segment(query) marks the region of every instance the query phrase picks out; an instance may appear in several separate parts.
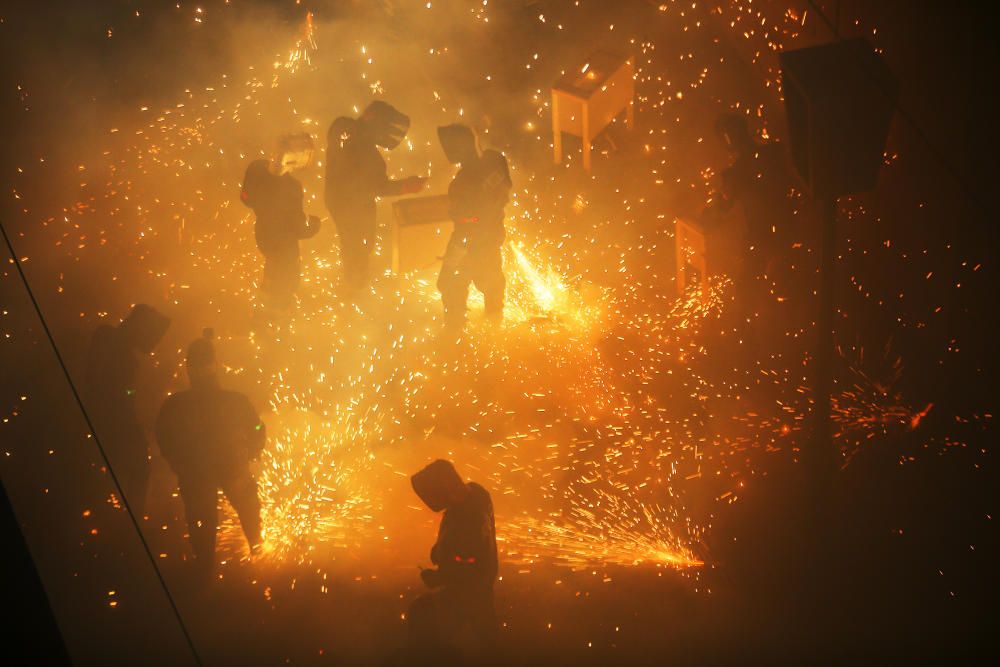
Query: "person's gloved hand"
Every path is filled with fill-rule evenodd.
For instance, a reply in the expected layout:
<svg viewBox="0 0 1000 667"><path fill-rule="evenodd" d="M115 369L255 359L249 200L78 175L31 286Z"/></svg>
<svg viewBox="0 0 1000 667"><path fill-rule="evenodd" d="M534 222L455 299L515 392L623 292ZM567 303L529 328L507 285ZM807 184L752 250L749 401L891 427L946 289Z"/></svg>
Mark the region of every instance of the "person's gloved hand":
<svg viewBox="0 0 1000 667"><path fill-rule="evenodd" d="M426 177L412 176L401 181L400 190L402 194L414 194L421 191L428 179Z"/></svg>

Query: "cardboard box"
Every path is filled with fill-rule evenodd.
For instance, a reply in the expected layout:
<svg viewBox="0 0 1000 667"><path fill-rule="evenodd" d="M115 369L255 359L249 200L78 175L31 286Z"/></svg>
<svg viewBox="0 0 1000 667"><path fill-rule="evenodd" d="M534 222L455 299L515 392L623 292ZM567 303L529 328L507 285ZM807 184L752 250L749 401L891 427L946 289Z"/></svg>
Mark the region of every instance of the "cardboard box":
<svg viewBox="0 0 1000 667"><path fill-rule="evenodd" d="M433 268L439 265L444 253L453 228L448 211L448 195L431 195L397 200L392 204L393 216L391 227L392 249L392 270L396 273L402 273Z"/></svg>
<svg viewBox="0 0 1000 667"><path fill-rule="evenodd" d="M717 223L707 227L695 221L677 218L675 222L675 244L676 278L678 294L683 294L688 287L695 284L703 284L709 277L719 275L736 276L741 268L745 234L745 225L741 216L729 215Z"/></svg>
<svg viewBox="0 0 1000 667"><path fill-rule="evenodd" d="M634 121L634 66L628 58L606 51L596 51L585 62L564 74L552 87L553 138L554 160L557 165L562 161L562 132L581 137L583 144L583 162L585 170L591 171L591 146L594 138L620 114L624 111L626 127L632 128Z"/></svg>

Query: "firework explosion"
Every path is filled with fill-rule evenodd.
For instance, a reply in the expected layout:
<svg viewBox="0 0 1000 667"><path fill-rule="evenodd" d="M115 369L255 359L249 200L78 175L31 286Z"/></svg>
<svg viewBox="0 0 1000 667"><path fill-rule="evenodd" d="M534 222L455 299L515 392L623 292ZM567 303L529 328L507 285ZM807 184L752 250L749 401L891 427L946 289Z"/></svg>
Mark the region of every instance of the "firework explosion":
<svg viewBox="0 0 1000 667"><path fill-rule="evenodd" d="M315 564L330 552L382 536L383 477L405 475L392 458L400 446L439 452L441 437L475 443L456 457L502 496L519 497L521 506L497 519L502 548L510 562L529 563L544 559L576 568L608 563L698 567L707 555L698 552L703 530L685 504L690 493L732 500L742 476L756 465L749 452L792 451L809 410L809 393L792 355L777 355L727 381L709 357L714 340L739 336L726 314L734 300L732 280L719 275L678 295L670 278L650 270L674 245L670 216L660 213L655 231L637 229L632 208L644 202L626 200L578 234L570 232L595 204L536 169L532 160L510 155L515 186L504 252L509 291L503 331L492 331L477 320L482 301L472 300L472 324L461 341L443 341L434 271L379 276L357 305L341 300L335 244L305 243L299 304L292 317L271 319L258 301L260 259L252 240L252 217L234 197L246 162L263 154L260 141L280 128L301 127L322 138L329 110L301 92L334 71L310 14L288 51L204 90L192 90L141 128L112 131L101 163L80 168L108 180L83 186L102 190L65 209L62 222L73 229L58 244L82 257L95 241L139 262L171 302L208 318L237 323L219 333L233 376L266 401L269 441L258 471L265 532L264 561ZM836 397L834 413L843 438L862 430L869 439L893 423L914 427L923 415L858 371L856 383ZM655 43L635 39L639 113L667 119L668 106L706 85L710 69L698 67L685 82L664 90L655 66ZM354 100L339 100L342 111L391 92L373 49L360 43L344 67L356 67ZM793 39L804 17L791 12L774 28L762 23L745 33L777 49L777 37ZM391 172L439 166L416 159L417 149L432 148L418 130L390 160ZM237 523L228 512L220 541L229 556L246 556ZM464 114L455 99L432 89L426 100L447 120ZM308 209L319 211L322 181L317 169L303 178ZM661 147L647 142L654 183L663 184ZM549 112L543 96L535 94L522 105L538 118ZM763 383L774 394L746 409L746 394ZM118 227L91 232L94 219L107 213ZM163 184L191 196L181 201L163 196ZM593 243L626 229L628 242ZM433 185L443 186L449 173L445 167ZM481 8L471 18L489 20Z"/></svg>

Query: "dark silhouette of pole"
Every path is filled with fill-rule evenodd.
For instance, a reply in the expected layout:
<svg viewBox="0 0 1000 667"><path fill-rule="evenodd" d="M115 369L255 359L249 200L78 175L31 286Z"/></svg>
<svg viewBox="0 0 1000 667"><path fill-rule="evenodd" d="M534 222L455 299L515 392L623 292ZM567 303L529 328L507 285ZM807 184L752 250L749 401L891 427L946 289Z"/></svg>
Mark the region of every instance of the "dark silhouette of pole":
<svg viewBox="0 0 1000 667"><path fill-rule="evenodd" d="M825 491L830 481L835 460L835 454L831 416L831 403L835 359L834 336L836 305L835 297L837 238L837 199L829 198L819 202L819 222L821 226L820 249L820 277L818 295L819 306L817 321L817 336L815 354L813 442L811 443L809 459L819 496L825 497Z"/></svg>
<svg viewBox="0 0 1000 667"><path fill-rule="evenodd" d="M835 364L834 331L836 312L837 201L841 196L873 190L877 184L884 149L898 96L898 83L867 40L858 38L779 53L792 159L817 207L820 230L820 258L816 344L813 362L813 390L812 441L803 456L809 470L819 506L829 502L836 459L831 411Z"/></svg>

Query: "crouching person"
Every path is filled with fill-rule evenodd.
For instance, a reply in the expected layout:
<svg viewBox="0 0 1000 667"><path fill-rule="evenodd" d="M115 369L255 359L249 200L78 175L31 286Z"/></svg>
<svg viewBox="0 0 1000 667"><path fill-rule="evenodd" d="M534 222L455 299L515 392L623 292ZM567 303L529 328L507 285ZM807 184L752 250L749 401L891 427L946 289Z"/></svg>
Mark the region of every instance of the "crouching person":
<svg viewBox="0 0 1000 667"><path fill-rule="evenodd" d="M489 493L477 483L464 483L451 462L438 459L413 476L411 481L415 492L432 511L443 513L437 540L431 551L431 561L437 568L421 570L422 580L431 590L414 601L408 614L408 631L411 655L419 661L460 662L486 659L495 640L496 624L493 589L498 570L498 563L493 508Z"/></svg>
<svg viewBox="0 0 1000 667"><path fill-rule="evenodd" d="M265 443L265 429L249 399L242 393L221 389L214 347L211 340L211 330L206 330L205 335L190 344L186 364L191 387L169 397L161 408L156 425L156 435L161 452L176 474L185 511L191 543L199 575L207 578L213 572L217 522L217 492L221 489L237 513L244 533L252 551L258 549L263 540L257 484L249 468L249 462L259 456Z"/></svg>

